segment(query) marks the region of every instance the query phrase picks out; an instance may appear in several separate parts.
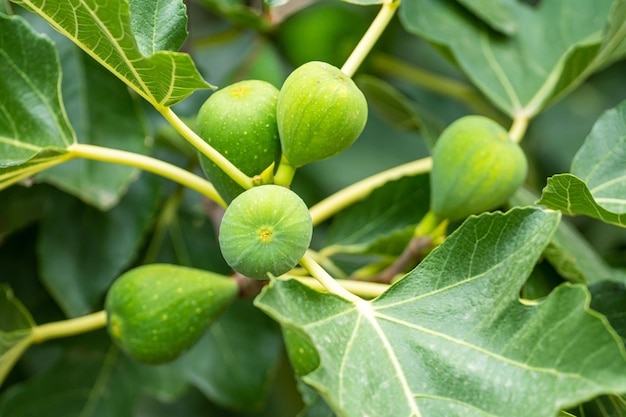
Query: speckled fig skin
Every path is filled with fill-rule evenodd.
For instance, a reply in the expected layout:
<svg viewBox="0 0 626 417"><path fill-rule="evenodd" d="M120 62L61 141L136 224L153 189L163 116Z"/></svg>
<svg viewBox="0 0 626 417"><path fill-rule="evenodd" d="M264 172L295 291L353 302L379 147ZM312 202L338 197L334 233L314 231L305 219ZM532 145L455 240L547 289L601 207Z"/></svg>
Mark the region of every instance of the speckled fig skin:
<svg viewBox="0 0 626 417"><path fill-rule="evenodd" d="M460 118L445 129L437 141L433 150L433 166L430 177L431 183L431 211L441 219L458 220L471 215L494 209L506 202L524 182L527 175L527 159L519 145L511 140L506 130L494 121L486 117L473 115Z"/></svg>
<svg viewBox="0 0 626 417"><path fill-rule="evenodd" d="M197 126L199 136L221 153L244 173L249 176L259 175L274 162L278 162L281 154L276 121L276 108L279 90L271 84L258 80L246 80L232 84L217 91L210 96L200 109L197 116ZM206 175L226 202L229 202L244 190L208 158L200 153L200 162Z"/></svg>
<svg viewBox="0 0 626 417"><path fill-rule="evenodd" d="M105 302L105 309L107 313L107 329L114 342L131 357L140 362L152 364L164 363L173 360L196 343L205 332L207 328L237 297L238 287L234 280L214 273L175 265L159 264L152 264L139 267L126 272L115 281L108 292Z"/></svg>
<svg viewBox="0 0 626 417"><path fill-rule="evenodd" d="M219 231L219 243L222 254L227 263L236 271L248 277L261 280L268 279L269 275L278 276L287 272L297 264L308 248L312 237L312 220L306 204L296 193L285 187L271 184L254 187L236 197L225 211Z"/></svg>
<svg viewBox="0 0 626 417"><path fill-rule="evenodd" d="M368 109L365 97L351 79L339 69L327 63L316 61L311 61L297 68L288 77L280 90L277 108L277 120L283 154L292 166L296 167L335 156L349 147L358 137L364 129L367 119Z"/></svg>

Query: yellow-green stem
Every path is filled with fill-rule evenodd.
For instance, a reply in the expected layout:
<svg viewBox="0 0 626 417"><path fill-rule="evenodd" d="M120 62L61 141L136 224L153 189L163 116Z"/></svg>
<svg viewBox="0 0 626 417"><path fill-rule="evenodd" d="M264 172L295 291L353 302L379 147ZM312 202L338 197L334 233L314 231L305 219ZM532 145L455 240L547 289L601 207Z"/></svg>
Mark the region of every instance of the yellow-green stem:
<svg viewBox="0 0 626 417"><path fill-rule="evenodd" d="M11 177L9 176L2 176L2 185L0 186L0 190L36 174L52 167L68 161L74 158L72 155L68 153L52 158L48 161L39 163L25 169L18 171L18 173Z"/></svg>
<svg viewBox="0 0 626 417"><path fill-rule="evenodd" d="M192 173L181 168L155 158L126 151L91 145L83 144L72 144L68 149L70 156L120 164L136 167L172 180L196 191L213 200L225 208L226 204L210 182Z"/></svg>
<svg viewBox="0 0 626 417"><path fill-rule="evenodd" d="M309 253L306 253L300 261L300 265L306 269L314 278L318 280L323 287L329 292L348 300L357 303L363 301L360 297L350 292L343 287L318 264Z"/></svg>
<svg viewBox="0 0 626 417"><path fill-rule="evenodd" d="M296 169L286 158L284 155L282 155L278 168L274 177L274 183L278 185L289 187L295 175Z"/></svg>
<svg viewBox="0 0 626 417"><path fill-rule="evenodd" d="M320 224L340 211L366 197L375 189L390 181L399 179L406 176L411 176L427 172L432 168L432 159L428 157L397 166L381 172L353 184L322 200L310 208L311 217L314 225Z"/></svg>
<svg viewBox="0 0 626 417"><path fill-rule="evenodd" d="M244 189L248 189L254 187L253 179L246 175L233 164L225 157L200 137L187 125L168 107L157 107L157 109L170 124L193 146L213 162Z"/></svg>
<svg viewBox="0 0 626 417"><path fill-rule="evenodd" d="M525 115L517 115L514 119L509 131L509 135L514 142L520 143L524 136L529 124L529 118Z"/></svg>
<svg viewBox="0 0 626 417"><path fill-rule="evenodd" d="M48 340L77 335L105 327L107 322L105 311L101 311L87 315L72 319L48 323L34 327L29 339L33 343L41 343Z"/></svg>
<svg viewBox="0 0 626 417"><path fill-rule="evenodd" d="M345 289L352 293L365 298L375 298L381 294L389 288L389 284L351 280L345 280L337 279L336 282ZM317 290L324 290L326 289L317 279L308 277L293 277L296 279L306 285Z"/></svg>
<svg viewBox="0 0 626 417"><path fill-rule="evenodd" d="M414 234L415 237L420 237L431 236L439 233L443 224L444 230L448 223L447 219L442 219L429 210L416 227Z"/></svg>
<svg viewBox="0 0 626 417"><path fill-rule="evenodd" d="M352 78L358 69L382 34L393 17L400 3L400 0L384 1L378 14L341 69L346 74Z"/></svg>

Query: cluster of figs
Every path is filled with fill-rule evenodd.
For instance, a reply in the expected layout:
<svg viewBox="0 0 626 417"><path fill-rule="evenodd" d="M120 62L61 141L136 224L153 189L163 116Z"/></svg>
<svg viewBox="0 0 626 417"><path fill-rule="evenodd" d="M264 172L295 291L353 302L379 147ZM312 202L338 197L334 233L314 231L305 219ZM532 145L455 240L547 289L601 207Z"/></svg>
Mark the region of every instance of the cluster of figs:
<svg viewBox="0 0 626 417"><path fill-rule="evenodd" d="M197 118L198 135L248 176L254 178L271 178L280 166L298 167L337 155L349 147L360 135L366 124L368 112L366 99L353 80L339 69L325 62L312 61L296 68L287 78L280 90L271 84L258 80L244 80L213 92L200 109ZM197 343L206 330L238 296L237 283L232 278L210 272L174 265L154 264L139 267L126 272L113 283L105 301L109 335L129 355L140 362L159 363L171 361ZM299 195L286 186L264 183L245 190L211 160L200 154L202 169L228 205L219 230L219 244L223 257L233 270L246 277L263 280L286 273L296 266L310 245L313 229L309 208ZM525 180L527 172L526 157L519 146L497 122L482 116L465 116L450 124L439 137L433 150L430 211L437 220L459 220L472 214L496 208L506 202Z"/></svg>

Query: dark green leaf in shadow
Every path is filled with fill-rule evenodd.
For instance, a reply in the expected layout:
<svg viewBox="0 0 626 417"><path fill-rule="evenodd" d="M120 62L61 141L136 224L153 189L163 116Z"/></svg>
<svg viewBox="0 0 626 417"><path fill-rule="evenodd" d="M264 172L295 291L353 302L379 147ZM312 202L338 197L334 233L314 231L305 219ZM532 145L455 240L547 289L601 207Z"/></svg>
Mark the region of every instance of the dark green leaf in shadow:
<svg viewBox="0 0 626 417"><path fill-rule="evenodd" d="M39 240L37 246L41 278L52 295L66 314L71 317L82 315L96 310L100 304L104 293L111 283L135 258L156 213L159 201L159 182L155 176L145 175L132 185L129 191L116 207L106 212L85 205L72 197L60 194L55 199L42 221Z"/></svg>
<svg viewBox="0 0 626 417"><path fill-rule="evenodd" d="M297 417L336 417L336 415L316 390L310 387L300 380L299 380L297 385L299 390L306 405L304 409L299 413Z"/></svg>
<svg viewBox="0 0 626 417"><path fill-rule="evenodd" d="M234 69L225 85L243 80L262 80L270 83L279 89L288 75L288 71L285 68L283 58L279 53L276 47L265 39L257 36L253 41L253 52L245 57L245 59Z"/></svg>
<svg viewBox="0 0 626 417"><path fill-rule="evenodd" d="M397 255L403 250L413 234L414 228L420 221L429 209L429 180L427 174L410 177L405 177L388 183L372 192L368 197L337 215L330 226L325 244L324 251L328 253L390 254Z"/></svg>
<svg viewBox="0 0 626 417"><path fill-rule="evenodd" d="M0 191L0 200L3 202L0 205L0 245L10 235L31 224L43 216L45 205L45 192L33 192L33 189L19 186L16 186Z"/></svg>
<svg viewBox="0 0 626 417"><path fill-rule="evenodd" d="M136 96L131 95L127 87L103 67L84 53L66 38L53 31L46 25L49 35L55 42L63 59L63 98L70 119L79 143L103 146L143 154L148 152L149 145L142 112ZM37 181L46 181L102 210L106 210L116 205L127 190L132 180L136 179L140 171L131 167L82 159L76 159L42 172L37 177Z"/></svg>
<svg viewBox="0 0 626 417"><path fill-rule="evenodd" d="M574 416L581 417L622 417L626 415L626 400L625 396L611 395L602 396L581 405L575 409L571 410Z"/></svg>
<svg viewBox="0 0 626 417"><path fill-rule="evenodd" d="M514 17L514 4L515 0L456 0L461 4L486 23L493 29L507 35L512 35L518 28L517 23Z"/></svg>
<svg viewBox="0 0 626 417"><path fill-rule="evenodd" d="M29 337L35 324L30 314L19 300L15 298L10 288L6 285L0 283L0 386L14 365L30 344Z"/></svg>
<svg viewBox="0 0 626 417"><path fill-rule="evenodd" d="M183 189L179 189L168 198L162 208L144 258L144 263L172 263L185 266L203 269L227 275L233 271L225 262L221 254L217 241L216 223L223 213L223 208L201 197L195 192Z"/></svg>
<svg viewBox="0 0 626 417"><path fill-rule="evenodd" d="M375 415L453 416L552 417L560 410L605 393L623 392L626 388L626 358L622 344L603 318L589 308L590 295L583 285L564 284L539 303L521 304L518 293L557 227L560 217L557 212L525 208L470 217L413 271L372 302L353 302L328 293L319 293L293 280L275 280L257 299L256 304L281 323L300 327L310 336L321 358L321 367L302 378L320 393L337 413L346 416Z"/></svg>
<svg viewBox="0 0 626 417"><path fill-rule="evenodd" d="M59 58L53 44L48 38L33 31L21 17L0 16L0 68L3 68L0 80L0 96L3 100L0 104L0 190L47 167L66 161L66 148L75 142L74 133L68 121L60 98L59 89L61 75L60 70Z"/></svg>
<svg viewBox="0 0 626 417"><path fill-rule="evenodd" d="M106 332L100 331L70 339L65 343L63 352L55 362L22 383L12 385L0 398L0 417L62 416L67 417L91 416L114 417L133 417L135 401L142 395L154 396L163 400L170 400L182 394L187 385L177 369L171 365L149 366L135 363L111 345Z"/></svg>
<svg viewBox="0 0 626 417"><path fill-rule="evenodd" d="M421 129L423 123L418 113L408 97L404 95L390 84L383 80L374 76L368 75L357 75L355 81L359 87L364 93L368 100L368 104L374 107L384 119L388 121L391 125L404 129L418 131Z"/></svg>
<svg viewBox="0 0 626 417"><path fill-rule="evenodd" d="M282 353L282 341L279 330L274 322L253 306L249 300L241 300L225 312L216 322L212 324L204 338L179 361L189 382L195 386L218 405L230 409L248 411L260 411L265 406Z"/></svg>
<svg viewBox="0 0 626 417"><path fill-rule="evenodd" d="M611 325L626 344L626 284L622 283L610 282L606 281L604 282L599 282L589 287L589 290L592 296L591 304L591 308L601 313L607 318Z"/></svg>
<svg viewBox="0 0 626 417"><path fill-rule="evenodd" d="M622 0L600 0L592 3L585 0L566 0L544 1L534 8L520 1L508 3L518 29L515 33L507 37L494 31L473 16L465 9L451 1L427 0L407 0L401 4L400 17L404 26L408 31L424 37L448 53L479 89L499 108L510 116L533 117L556 98L563 95L578 85L591 74L612 60L615 45L620 44L626 39L626 30L616 29L607 23L617 8L611 7Z"/></svg>
<svg viewBox="0 0 626 417"><path fill-rule="evenodd" d="M428 148L432 151L432 147L444 128L444 124L433 115L427 113L415 103L392 85L381 79L370 75L357 75L355 81L366 96L369 105L376 109L381 116L393 126L410 131L420 131L421 134ZM380 54L374 59L381 59Z"/></svg>
<svg viewBox="0 0 626 417"><path fill-rule="evenodd" d="M622 0L618 0L613 2L613 7L610 14L609 27L608 25L605 43L610 43L612 47L604 49L607 51L607 58L604 59L607 65L614 61L622 59L626 56L626 39L624 35L626 31L626 1Z"/></svg>
<svg viewBox="0 0 626 417"><path fill-rule="evenodd" d="M592 297L590 307L595 310L601 313L606 317L613 328L621 338L623 343L626 343L626 287L624 283L606 282L599 282L588 287ZM579 411L576 415L588 417L621 417L626 415L626 398L615 395L608 395L606 396L601 396L579 406L574 412Z"/></svg>
<svg viewBox="0 0 626 417"><path fill-rule="evenodd" d="M232 22L262 32L268 31L271 27L269 21L257 10L252 7L246 2L242 0L201 0L200 3L210 10L226 18ZM272 2L272 6L279 5ZM283 2L287 2L284 0L277 0Z"/></svg>
<svg viewBox="0 0 626 417"><path fill-rule="evenodd" d="M610 267L600 256L595 249L576 228L563 220L554 235L552 240L544 252L545 256L562 277L570 281L575 282L585 283L590 285L599 282L608 280L618 282L626 282L626 274L616 269Z"/></svg>

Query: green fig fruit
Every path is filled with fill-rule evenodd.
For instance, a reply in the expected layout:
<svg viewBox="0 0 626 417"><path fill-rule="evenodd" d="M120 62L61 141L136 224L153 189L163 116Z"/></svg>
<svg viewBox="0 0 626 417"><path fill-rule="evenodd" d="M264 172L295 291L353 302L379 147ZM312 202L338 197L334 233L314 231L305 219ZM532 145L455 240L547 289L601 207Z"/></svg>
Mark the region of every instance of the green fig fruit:
<svg viewBox="0 0 626 417"><path fill-rule="evenodd" d="M193 346L205 332L208 327L237 297L238 287L234 280L211 272L173 265L161 264L151 264L133 269L125 273L116 280L108 291L105 302L105 310L107 314L107 329L114 342L131 357L140 362L154 364L171 361Z"/></svg>
<svg viewBox="0 0 626 417"><path fill-rule="evenodd" d="M197 117L198 135L223 155L246 175L253 176L260 174L273 163L279 161L281 152L276 119L276 108L279 90L270 83L258 80L246 80L232 84L213 93L200 108ZM208 158L201 154L200 159L202 167L206 175L226 202L229 202L244 190Z"/></svg>
<svg viewBox="0 0 626 417"><path fill-rule="evenodd" d="M441 219L458 220L473 214L494 209L506 202L524 182L527 174L527 160L524 153L517 143L511 140L506 130L494 121L486 117L473 115L463 117L455 121L444 130L435 144L432 155L433 165L430 177L431 183L431 211Z"/></svg>
<svg viewBox="0 0 626 417"><path fill-rule="evenodd" d="M288 76L280 90L277 107L277 121L282 151L289 163L296 167L335 156L349 147L358 137L364 129L367 119L368 109L365 97L353 81L339 69L327 63L315 61L301 65Z"/></svg>
<svg viewBox="0 0 626 417"><path fill-rule="evenodd" d="M226 262L236 271L248 277L256 279L269 279L268 274L278 276L287 272L297 264L308 248L312 237L312 220L306 204L296 193L285 187L271 184L254 187L236 197L225 211L219 231L219 242L222 254Z"/></svg>

